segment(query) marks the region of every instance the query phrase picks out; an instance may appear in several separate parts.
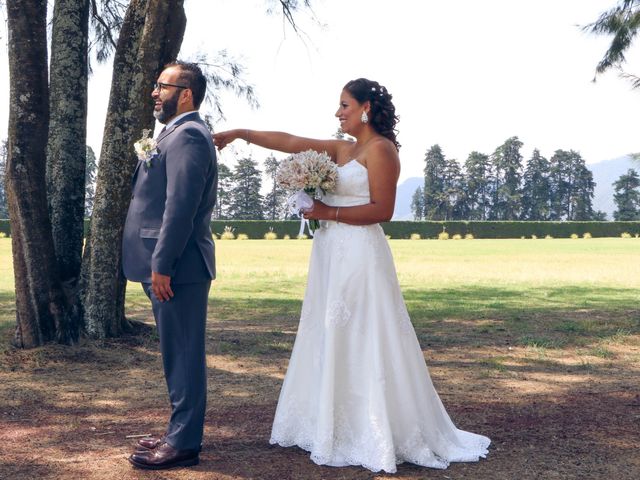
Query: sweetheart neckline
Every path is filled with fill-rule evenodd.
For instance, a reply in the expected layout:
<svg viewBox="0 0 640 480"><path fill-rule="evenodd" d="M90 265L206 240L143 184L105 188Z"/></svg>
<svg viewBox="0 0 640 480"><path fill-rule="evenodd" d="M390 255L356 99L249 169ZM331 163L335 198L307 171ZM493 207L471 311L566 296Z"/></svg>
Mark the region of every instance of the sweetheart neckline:
<svg viewBox="0 0 640 480"><path fill-rule="evenodd" d="M351 159L343 164L337 164L337 167L340 168L345 167L350 164L350 163L355 162L360 165L360 166L366 170L367 169L366 166L361 163L355 159Z"/></svg>

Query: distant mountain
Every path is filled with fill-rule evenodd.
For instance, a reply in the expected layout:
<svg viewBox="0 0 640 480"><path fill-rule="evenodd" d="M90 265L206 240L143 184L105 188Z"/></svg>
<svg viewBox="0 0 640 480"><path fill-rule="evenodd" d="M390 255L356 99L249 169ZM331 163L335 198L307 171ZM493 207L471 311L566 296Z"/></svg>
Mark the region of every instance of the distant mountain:
<svg viewBox="0 0 640 480"><path fill-rule="evenodd" d="M587 165L593 173L594 180L596 184L594 191L593 207L595 211L600 210L606 212L608 220L613 220L613 213L615 209L615 205L613 199L614 189L612 184L622 175L632 168L640 173L640 161L635 161L629 156L625 156L614 159Z"/></svg>
<svg viewBox="0 0 640 480"><path fill-rule="evenodd" d="M612 184L622 175L626 173L628 169L633 168L640 173L640 161L635 161L629 156L625 156L614 159L602 161L597 163L586 165L592 172L596 185L594 191L593 207L595 211L599 210L604 211L607 215L607 219L612 220L615 207L613 199L613 194L614 190ZM416 189L423 184L423 177L411 177L402 182L397 188L396 197L396 202L393 220L413 220L413 216L411 212L411 203L412 197Z"/></svg>
<svg viewBox="0 0 640 480"><path fill-rule="evenodd" d="M411 210L411 205L412 197L418 187L423 185L425 179L421 177L410 177L403 182L397 187L396 194L396 200L394 214L392 220L413 220L413 216Z"/></svg>

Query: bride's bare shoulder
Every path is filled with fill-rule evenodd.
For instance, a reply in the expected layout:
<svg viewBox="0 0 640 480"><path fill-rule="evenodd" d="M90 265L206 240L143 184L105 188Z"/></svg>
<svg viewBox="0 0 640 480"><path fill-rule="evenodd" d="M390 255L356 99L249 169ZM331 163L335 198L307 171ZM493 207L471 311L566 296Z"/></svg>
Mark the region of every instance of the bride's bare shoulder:
<svg viewBox="0 0 640 480"><path fill-rule="evenodd" d="M346 161L351 159L351 154L355 145L355 141L348 139L341 139L335 141L336 149L336 156L335 160L339 163Z"/></svg>
<svg viewBox="0 0 640 480"><path fill-rule="evenodd" d="M364 153L366 157L367 161L374 160L372 161L382 160L387 161L390 159L399 162L399 158L398 151L395 145L392 141L385 137L379 136L368 144Z"/></svg>

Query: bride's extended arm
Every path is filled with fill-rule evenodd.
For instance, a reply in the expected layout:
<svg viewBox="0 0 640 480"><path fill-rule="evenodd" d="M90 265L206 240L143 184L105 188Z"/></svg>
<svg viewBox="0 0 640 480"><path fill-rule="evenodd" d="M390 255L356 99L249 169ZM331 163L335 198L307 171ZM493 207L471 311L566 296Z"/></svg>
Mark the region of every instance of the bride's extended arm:
<svg viewBox="0 0 640 480"><path fill-rule="evenodd" d="M314 201L314 206L312 211L304 215L308 219L313 218L323 220L331 220L354 225L366 225L389 221L393 215L395 204L396 186L400 171L400 164L397 151L390 142L379 142L367 156L367 166L369 183L370 203L363 205L348 207L339 207L329 206L319 201Z"/></svg>
<svg viewBox="0 0 640 480"><path fill-rule="evenodd" d="M287 153L295 153L310 149L318 151L326 151L335 161L340 144L347 143L341 140L320 140L296 136L284 132L268 131L261 131L246 129L234 129L213 134L213 139L217 149L221 149L238 138L262 147Z"/></svg>

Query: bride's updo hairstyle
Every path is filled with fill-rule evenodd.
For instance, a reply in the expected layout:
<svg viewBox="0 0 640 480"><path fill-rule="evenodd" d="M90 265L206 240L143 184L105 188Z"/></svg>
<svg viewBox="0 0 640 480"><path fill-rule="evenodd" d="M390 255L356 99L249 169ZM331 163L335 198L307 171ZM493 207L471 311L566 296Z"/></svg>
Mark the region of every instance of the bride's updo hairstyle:
<svg viewBox="0 0 640 480"><path fill-rule="evenodd" d="M360 78L348 82L344 88L349 94L361 104L369 100L371 107L369 118L369 124L373 127L376 132L392 141L399 151L400 146L396 138L397 134L395 127L399 120L395 113L395 107L392 102L392 96L385 87L376 82L364 78Z"/></svg>

